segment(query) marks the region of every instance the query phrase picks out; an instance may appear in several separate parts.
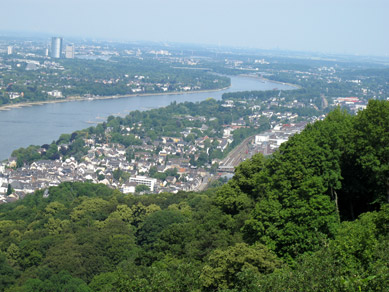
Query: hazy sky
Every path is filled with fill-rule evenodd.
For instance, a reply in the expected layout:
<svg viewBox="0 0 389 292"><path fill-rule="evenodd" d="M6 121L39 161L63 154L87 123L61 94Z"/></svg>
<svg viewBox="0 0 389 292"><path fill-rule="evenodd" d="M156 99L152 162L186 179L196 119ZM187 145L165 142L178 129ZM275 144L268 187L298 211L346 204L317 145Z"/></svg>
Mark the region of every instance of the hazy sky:
<svg viewBox="0 0 389 292"><path fill-rule="evenodd" d="M389 55L389 0L210 0L60 0L0 0L1 13L0 22L0 31L9 31L42 32L66 37L73 36L134 41L143 40L228 45L266 49L278 49L335 53Z"/></svg>

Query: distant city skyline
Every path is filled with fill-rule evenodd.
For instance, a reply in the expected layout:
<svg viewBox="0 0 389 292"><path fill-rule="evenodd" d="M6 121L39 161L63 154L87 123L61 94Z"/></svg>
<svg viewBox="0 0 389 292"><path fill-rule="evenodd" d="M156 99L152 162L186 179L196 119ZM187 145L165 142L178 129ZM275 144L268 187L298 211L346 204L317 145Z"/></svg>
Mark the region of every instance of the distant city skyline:
<svg viewBox="0 0 389 292"><path fill-rule="evenodd" d="M65 37L94 38L123 41L147 41L192 43L264 49L273 49L341 54L389 56L389 40L387 33L389 26L389 18L385 15L389 9L389 1L383 0L245 0L238 1L220 0L207 1L203 0L168 0L163 2L158 0L132 1L118 0L68 0L64 2L45 0L12 0L2 4L2 10L7 11L0 20L0 31L41 33Z"/></svg>

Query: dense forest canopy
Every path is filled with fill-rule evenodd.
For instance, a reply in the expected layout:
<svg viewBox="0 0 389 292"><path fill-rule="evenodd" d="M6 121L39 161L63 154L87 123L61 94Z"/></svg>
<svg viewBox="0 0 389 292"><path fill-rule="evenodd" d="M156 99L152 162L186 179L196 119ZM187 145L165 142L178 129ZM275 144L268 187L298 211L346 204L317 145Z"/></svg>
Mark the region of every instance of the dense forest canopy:
<svg viewBox="0 0 389 292"><path fill-rule="evenodd" d="M259 154L244 162L236 169L235 176L226 185L200 193L159 194L138 196L126 195L101 185L86 183L65 183L47 190L40 190L18 202L0 206L0 287L5 291L237 291L387 291L389 284L389 102L371 100L367 109L353 116L339 109L332 111L325 120L314 123L282 145L274 155L266 158Z"/></svg>

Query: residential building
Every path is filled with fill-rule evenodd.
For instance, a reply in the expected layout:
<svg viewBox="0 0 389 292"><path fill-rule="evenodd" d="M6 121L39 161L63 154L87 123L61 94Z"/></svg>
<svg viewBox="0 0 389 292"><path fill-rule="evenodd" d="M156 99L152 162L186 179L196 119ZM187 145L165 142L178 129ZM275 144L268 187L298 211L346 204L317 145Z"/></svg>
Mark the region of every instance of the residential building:
<svg viewBox="0 0 389 292"><path fill-rule="evenodd" d="M47 92L48 95L56 98L61 98L63 97L62 92L57 90L55 90Z"/></svg>

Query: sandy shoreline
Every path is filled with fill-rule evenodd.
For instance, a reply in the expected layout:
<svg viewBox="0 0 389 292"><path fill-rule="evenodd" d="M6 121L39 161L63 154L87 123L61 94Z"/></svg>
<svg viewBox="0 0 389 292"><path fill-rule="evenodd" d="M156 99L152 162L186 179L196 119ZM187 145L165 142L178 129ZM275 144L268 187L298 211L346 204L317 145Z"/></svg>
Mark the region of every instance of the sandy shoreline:
<svg viewBox="0 0 389 292"><path fill-rule="evenodd" d="M0 107L0 111L4 111L24 107L28 107L32 106L50 104L67 102L78 101L85 101L102 100L111 99L126 98L138 96L147 96L170 95L177 95L186 94L203 93L220 91L228 89L231 85L220 89L204 90L188 91L176 92L154 93L131 94L125 95L101 96L90 97L72 96L64 99L52 100L42 101L30 102L26 102L13 104L1 105Z"/></svg>

